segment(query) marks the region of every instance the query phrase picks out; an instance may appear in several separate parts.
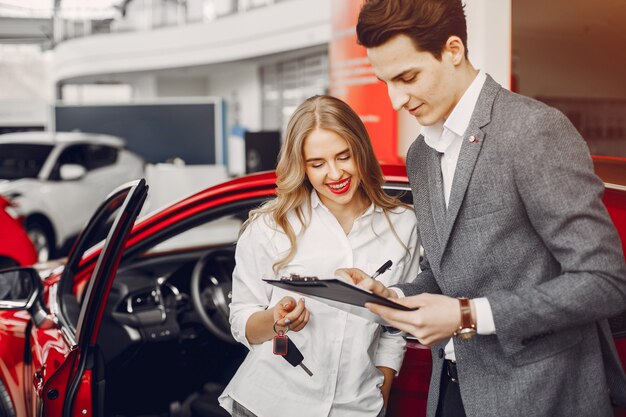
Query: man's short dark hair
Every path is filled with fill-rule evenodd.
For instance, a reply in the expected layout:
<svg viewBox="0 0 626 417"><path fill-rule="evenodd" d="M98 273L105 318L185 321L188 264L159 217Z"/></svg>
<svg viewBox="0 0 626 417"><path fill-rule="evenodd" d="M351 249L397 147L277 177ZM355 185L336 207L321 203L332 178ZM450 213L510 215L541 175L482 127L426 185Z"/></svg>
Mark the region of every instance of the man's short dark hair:
<svg viewBox="0 0 626 417"><path fill-rule="evenodd" d="M394 37L401 34L408 36L413 42L417 50L429 52L440 61L443 49L450 36L458 36L462 41L465 47L465 54L467 58L467 28L464 7L461 0L366 0L360 12L356 29L359 43L367 48L379 47Z"/></svg>

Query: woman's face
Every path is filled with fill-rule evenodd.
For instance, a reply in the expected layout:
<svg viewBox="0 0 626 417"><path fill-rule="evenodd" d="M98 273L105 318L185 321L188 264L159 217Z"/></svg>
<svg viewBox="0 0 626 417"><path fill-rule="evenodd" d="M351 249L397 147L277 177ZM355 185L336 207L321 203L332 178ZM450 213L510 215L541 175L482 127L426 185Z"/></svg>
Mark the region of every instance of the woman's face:
<svg viewBox="0 0 626 417"><path fill-rule="evenodd" d="M338 210L343 210L358 207L362 204L358 193L360 182L355 160L346 140L334 132L317 128L304 141L304 157L307 177L323 203L330 211L336 214Z"/></svg>

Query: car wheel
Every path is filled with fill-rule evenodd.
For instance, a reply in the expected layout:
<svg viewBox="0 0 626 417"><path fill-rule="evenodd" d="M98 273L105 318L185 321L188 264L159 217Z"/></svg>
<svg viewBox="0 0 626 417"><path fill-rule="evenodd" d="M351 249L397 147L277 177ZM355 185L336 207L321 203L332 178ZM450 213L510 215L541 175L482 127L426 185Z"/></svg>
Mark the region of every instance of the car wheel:
<svg viewBox="0 0 626 417"><path fill-rule="evenodd" d="M0 257L0 270L19 266L18 262L10 258Z"/></svg>
<svg viewBox="0 0 626 417"><path fill-rule="evenodd" d="M53 258L54 246L51 230L47 225L38 220L32 220L26 222L26 230L29 237L35 248L37 256L37 262L45 262Z"/></svg>
<svg viewBox="0 0 626 417"><path fill-rule="evenodd" d="M0 383L0 417L15 417L15 412L11 400L10 396L1 380Z"/></svg>

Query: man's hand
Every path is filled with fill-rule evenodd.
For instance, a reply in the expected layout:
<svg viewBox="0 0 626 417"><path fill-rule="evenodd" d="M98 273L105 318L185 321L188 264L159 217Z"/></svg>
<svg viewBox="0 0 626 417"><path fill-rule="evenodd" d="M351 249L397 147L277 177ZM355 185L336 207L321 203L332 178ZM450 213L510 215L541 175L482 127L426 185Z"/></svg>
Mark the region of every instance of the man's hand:
<svg viewBox="0 0 626 417"><path fill-rule="evenodd" d="M371 278L368 274L357 268L342 268L335 271L335 275L348 281L353 283L358 286L385 298L393 298L397 300L398 296L396 292L387 288L381 283Z"/></svg>
<svg viewBox="0 0 626 417"><path fill-rule="evenodd" d="M367 302L366 307L374 313L379 315L392 326L413 335L424 345L429 346L451 337L458 328L461 322L460 306L458 299L436 294L423 293L418 295L394 300L401 304L413 308L419 308L414 311L403 311Z"/></svg>
<svg viewBox="0 0 626 417"><path fill-rule="evenodd" d="M284 327L289 326L290 331L298 332L304 328L308 322L310 315L309 311L305 308L305 300L301 297L297 303L293 297L285 296L273 307L273 316L275 321L278 319L277 326Z"/></svg>

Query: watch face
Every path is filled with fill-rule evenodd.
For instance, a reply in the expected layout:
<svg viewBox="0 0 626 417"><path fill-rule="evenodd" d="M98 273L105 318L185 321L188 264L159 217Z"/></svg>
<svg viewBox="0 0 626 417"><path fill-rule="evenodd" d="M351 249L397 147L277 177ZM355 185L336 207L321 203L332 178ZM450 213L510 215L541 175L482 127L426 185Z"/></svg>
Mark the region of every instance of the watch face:
<svg viewBox="0 0 626 417"><path fill-rule="evenodd" d="M476 330L472 328L465 328L458 331L457 336L462 340L467 340L471 338L476 334Z"/></svg>

